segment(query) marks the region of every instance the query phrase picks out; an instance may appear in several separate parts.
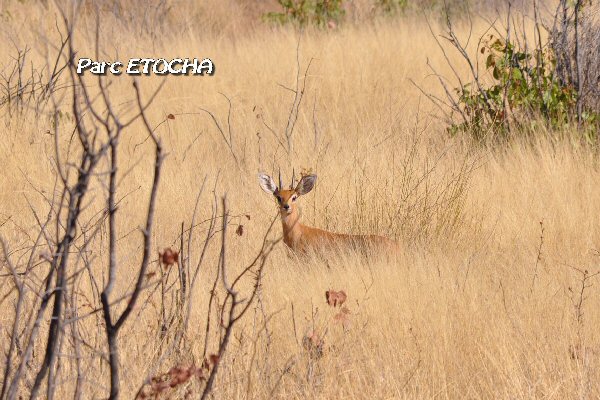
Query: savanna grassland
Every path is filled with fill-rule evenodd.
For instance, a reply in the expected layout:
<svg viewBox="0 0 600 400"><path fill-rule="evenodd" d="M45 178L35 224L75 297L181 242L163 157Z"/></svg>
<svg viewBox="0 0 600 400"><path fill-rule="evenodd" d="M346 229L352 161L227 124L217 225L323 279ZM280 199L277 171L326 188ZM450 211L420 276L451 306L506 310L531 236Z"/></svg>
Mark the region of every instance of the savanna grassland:
<svg viewBox="0 0 600 400"><path fill-rule="evenodd" d="M108 2L100 11L97 56L94 6L82 6L72 37L77 56L122 61L131 58L211 58L217 67L214 76L142 77L138 80L144 99L164 83L145 115L165 149L155 210L146 288L119 334L121 398L133 398L145 381L176 366L203 364L207 314L213 315L206 354L214 353L223 330L213 323L221 317L209 300L219 265L220 231L210 241L190 301L190 315L182 339L165 322L176 310L177 266L159 266L158 251L180 247L180 232L196 222L188 263L196 266L213 211L220 228L221 197L227 195L226 261L232 277L258 255L270 224L278 213L274 200L258 187L257 172L280 173L288 186L293 169L318 174L317 188L300 200L303 223L338 232L383 235L398 240L403 250L396 255L372 254L367 260L349 251L308 259L292 256L279 241L265 260L257 296L234 328L211 391L215 398L338 398L498 398L591 399L600 397L600 297L596 273L600 271L600 174L597 149L567 129L557 132L540 127L534 135L487 147L460 135L449 137L443 116L411 81L428 93L443 96L442 88L426 67L428 60L444 77L452 74L421 13L391 16L371 16L367 2L355 2L347 21L330 29L275 27L261 21L260 15L277 5L212 1L199 4L171 2L158 12L134 2ZM38 308L53 249L56 216L51 216L45 238L31 249L60 188L56 164L75 175L80 148L76 144L70 82L65 71L52 98L40 108L0 105L0 235L9 247L0 274L2 355L9 353L17 296L7 259L14 265L29 292L15 340L21 342L1 371L21 360L32 312ZM68 271L70 289L54 371L56 398L107 398L110 381L100 293L107 280L109 228L105 214L110 165L102 160L90 183L75 241L81 244L92 234L86 246L73 248ZM116 219L116 281L111 296L115 310L122 310L137 277L143 248L142 234L153 176L154 149L142 122L137 120L120 137ZM29 48L25 70L51 68L65 31L56 5L32 1L1 1L0 70L10 72L18 49ZM40 320L40 329L17 392L27 399L44 354L51 314L49 308ZM136 97L131 76L106 76L112 106L124 116L133 115ZM194 379L163 391L158 398L199 398L204 382ZM284 137L297 87L304 89L290 143ZM331 289L347 293L346 313L326 304L325 292ZM256 279L251 275L240 289L240 300L247 299ZM83 78L91 93L98 94L98 79L88 74ZM469 27L458 18L456 27L459 37L467 38ZM282 234L278 220L266 239L275 242ZM219 282L213 302L221 304L226 295ZM474 18L474 32L482 33L487 23ZM431 16L432 30L440 32L439 18ZM36 265L24 271L31 253ZM39 397L52 392L43 383ZM313 339L322 347L311 349ZM459 55L447 52L458 63Z"/></svg>

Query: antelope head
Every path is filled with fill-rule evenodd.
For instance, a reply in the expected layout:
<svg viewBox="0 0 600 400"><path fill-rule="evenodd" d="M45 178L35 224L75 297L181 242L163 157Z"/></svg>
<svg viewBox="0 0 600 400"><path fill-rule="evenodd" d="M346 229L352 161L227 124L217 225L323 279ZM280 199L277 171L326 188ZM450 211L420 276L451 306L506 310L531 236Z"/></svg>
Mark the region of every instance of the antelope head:
<svg viewBox="0 0 600 400"><path fill-rule="evenodd" d="M298 197L308 193L313 189L317 176L315 175L307 175L302 177L299 182L295 186L295 173L293 174L291 184L289 189L284 189L281 178L281 174L279 172L279 185L276 185L272 177L266 174L262 173L258 175L260 187L266 192L273 195L279 207L281 215L285 218L287 216L293 214L297 211L296 204Z"/></svg>

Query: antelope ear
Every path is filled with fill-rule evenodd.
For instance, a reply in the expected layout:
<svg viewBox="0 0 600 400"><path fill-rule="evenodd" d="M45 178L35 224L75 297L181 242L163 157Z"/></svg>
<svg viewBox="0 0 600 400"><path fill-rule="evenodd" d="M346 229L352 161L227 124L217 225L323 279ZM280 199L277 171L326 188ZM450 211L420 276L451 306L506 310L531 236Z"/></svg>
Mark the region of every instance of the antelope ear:
<svg viewBox="0 0 600 400"><path fill-rule="evenodd" d="M295 191L299 195L303 195L309 193L313 188L316 181L317 175L305 175L300 181L296 187Z"/></svg>
<svg viewBox="0 0 600 400"><path fill-rule="evenodd" d="M261 187L266 193L273 194L278 190L276 185L272 178L270 176L263 173L258 174L259 184Z"/></svg>

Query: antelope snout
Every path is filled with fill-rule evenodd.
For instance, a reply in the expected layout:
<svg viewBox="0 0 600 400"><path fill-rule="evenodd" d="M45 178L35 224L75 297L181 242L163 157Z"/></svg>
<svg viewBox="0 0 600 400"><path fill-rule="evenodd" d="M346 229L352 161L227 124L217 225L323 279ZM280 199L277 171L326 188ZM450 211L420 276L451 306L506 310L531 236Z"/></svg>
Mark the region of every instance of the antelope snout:
<svg viewBox="0 0 600 400"><path fill-rule="evenodd" d="M286 204L282 205L282 208L287 211L291 210L290 209L290 205L289 204Z"/></svg>

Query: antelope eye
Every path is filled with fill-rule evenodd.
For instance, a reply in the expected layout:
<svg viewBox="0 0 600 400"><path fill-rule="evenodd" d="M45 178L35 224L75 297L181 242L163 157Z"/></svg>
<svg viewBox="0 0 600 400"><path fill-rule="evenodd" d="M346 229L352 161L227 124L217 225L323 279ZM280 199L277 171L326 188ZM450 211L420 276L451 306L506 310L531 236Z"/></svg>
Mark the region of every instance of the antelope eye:
<svg viewBox="0 0 600 400"><path fill-rule="evenodd" d="M296 201L297 197L295 194L292 198L292 201Z"/></svg>
<svg viewBox="0 0 600 400"><path fill-rule="evenodd" d="M281 196L276 196L276 198L279 204L280 202L281 204L282 200Z"/></svg>

